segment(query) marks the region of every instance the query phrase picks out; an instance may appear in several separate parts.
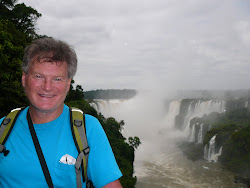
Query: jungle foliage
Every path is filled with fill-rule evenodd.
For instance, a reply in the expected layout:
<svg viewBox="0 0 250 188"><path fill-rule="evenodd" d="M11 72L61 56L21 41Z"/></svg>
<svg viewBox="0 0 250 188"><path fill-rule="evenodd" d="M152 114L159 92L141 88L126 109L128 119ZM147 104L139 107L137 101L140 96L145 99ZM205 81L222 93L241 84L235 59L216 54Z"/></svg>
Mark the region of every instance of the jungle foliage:
<svg viewBox="0 0 250 188"><path fill-rule="evenodd" d="M216 134L216 142L215 149L217 153L223 145L222 153L218 160L223 166L225 168L235 173L235 181L238 182L244 183L250 186L250 109L244 106L241 98L236 101L230 100L227 105L228 109L226 112L221 114L214 112L208 115L204 115L203 117L199 118L200 117L193 118L190 122L190 124L203 124L203 129L209 130L205 133L205 137L202 144L191 142L182 142L178 145L182 150L185 155L191 160L195 161L196 160L203 159L204 147L211 139Z"/></svg>
<svg viewBox="0 0 250 188"><path fill-rule="evenodd" d="M209 140L216 134L216 148L218 149L223 146L222 154L219 158L219 162L226 168L242 176L246 176L246 177L250 178L250 110L247 108L236 109L230 110L224 113L219 115L217 114L216 118L211 123L211 129L207 133L204 139L203 144L204 145L208 144ZM209 119L209 116L203 119Z"/></svg>
<svg viewBox="0 0 250 188"><path fill-rule="evenodd" d="M0 94L1 92L0 101L0 113L1 117L6 114L12 109L18 106L23 106L27 105L27 100L24 94L22 87L20 83L22 74L22 72L20 68L22 60L23 52L26 45L39 36L35 32L35 23L37 19L41 16L36 10L23 4L14 4L17 2L13 0L1 0L0 3L0 81Z"/></svg>
<svg viewBox="0 0 250 188"><path fill-rule="evenodd" d="M86 99L129 99L135 96L137 92L135 91L137 90L129 89L121 89L123 90L117 89L108 89L106 90L100 89L96 90L86 91L84 92L85 98Z"/></svg>

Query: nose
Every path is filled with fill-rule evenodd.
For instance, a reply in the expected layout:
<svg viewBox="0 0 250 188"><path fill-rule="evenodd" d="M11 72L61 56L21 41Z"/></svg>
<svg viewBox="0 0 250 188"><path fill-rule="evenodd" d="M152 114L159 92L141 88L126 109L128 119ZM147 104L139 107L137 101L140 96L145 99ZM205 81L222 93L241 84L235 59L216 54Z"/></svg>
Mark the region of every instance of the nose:
<svg viewBox="0 0 250 188"><path fill-rule="evenodd" d="M47 92L52 91L54 87L53 86L52 81L48 79L45 79L42 85L42 89L46 91Z"/></svg>

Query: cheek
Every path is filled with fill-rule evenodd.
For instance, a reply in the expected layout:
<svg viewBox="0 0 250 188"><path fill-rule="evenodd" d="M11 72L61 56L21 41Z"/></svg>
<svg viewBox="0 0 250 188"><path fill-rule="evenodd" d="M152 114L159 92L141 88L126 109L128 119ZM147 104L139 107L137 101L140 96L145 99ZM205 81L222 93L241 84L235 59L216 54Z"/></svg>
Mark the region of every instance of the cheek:
<svg viewBox="0 0 250 188"><path fill-rule="evenodd" d="M27 93L31 93L35 91L36 89L37 91L37 87L38 89L40 84L32 80L26 80L25 85L25 89L26 93L29 92Z"/></svg>
<svg viewBox="0 0 250 188"><path fill-rule="evenodd" d="M63 84L59 86L57 86L57 90L62 94L66 93L64 94L66 95L69 89L68 85Z"/></svg>
<svg viewBox="0 0 250 188"><path fill-rule="evenodd" d="M64 86L64 91L66 91L66 95L67 94L70 88L71 80L70 80L66 82Z"/></svg>

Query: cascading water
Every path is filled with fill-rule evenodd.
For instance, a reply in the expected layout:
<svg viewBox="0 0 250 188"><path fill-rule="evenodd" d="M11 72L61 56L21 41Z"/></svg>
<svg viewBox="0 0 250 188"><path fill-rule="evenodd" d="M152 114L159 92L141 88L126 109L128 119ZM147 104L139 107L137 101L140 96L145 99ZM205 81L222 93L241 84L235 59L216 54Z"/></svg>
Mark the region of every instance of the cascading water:
<svg viewBox="0 0 250 188"><path fill-rule="evenodd" d="M245 104L245 108L246 108L250 107L249 104L248 100Z"/></svg>
<svg viewBox="0 0 250 188"><path fill-rule="evenodd" d="M214 135L210 140L208 146L206 145L204 149L204 158L210 162L217 162L218 160L218 158L222 153L223 146L222 145L217 153L215 149L216 145L216 135Z"/></svg>
<svg viewBox="0 0 250 188"><path fill-rule="evenodd" d="M208 156L207 157L208 161L210 161L214 160L215 152L215 143L216 135L214 135L209 142L208 152Z"/></svg>
<svg viewBox="0 0 250 188"><path fill-rule="evenodd" d="M212 112L216 112L220 113L224 112L225 108L225 101L223 100L211 100L203 101L199 100L196 102L192 101L189 106L188 109L188 111L185 117L184 124L183 122L182 129L183 129L187 132L189 132L189 126L188 126L191 119L195 117L201 117L206 114L208 115L209 114ZM191 107L194 105L194 108Z"/></svg>
<svg viewBox="0 0 250 188"><path fill-rule="evenodd" d="M167 126L170 127L174 125L175 125L175 118L178 114L179 116L181 101L171 101L169 105L169 109L167 114L164 120L163 119L164 123L164 127L162 127L163 129L166 125L167 122Z"/></svg>
<svg viewBox="0 0 250 188"><path fill-rule="evenodd" d="M197 143L202 143L205 135L204 131L208 131L209 127L201 124L190 126L190 120L194 117L199 117L212 112L217 112L222 113L225 109L225 102L222 100L193 100L189 101L186 111L183 111L183 100L174 100L168 103L168 112L164 116L165 108L161 101L152 100L153 97L145 98L136 97L128 100L96 100L92 105L97 111L102 113L106 118L111 116L119 120L125 120L126 136L138 136L142 143L136 151L135 156L135 174L137 177L137 183L136 188L140 188L189 187L239 187L233 181L233 173L221 169L219 163L209 163L205 161L199 161L195 162L188 160L176 146L176 142L188 138ZM204 150L204 156L210 161L217 161L219 155L221 154L222 148L216 153L213 149L213 144L216 138L213 138ZM181 121L180 129L176 128Z"/></svg>
<svg viewBox="0 0 250 188"><path fill-rule="evenodd" d="M195 138L196 128L196 124L192 125L192 127L190 129L190 133L189 138L190 136L190 142L195 142Z"/></svg>
<svg viewBox="0 0 250 188"><path fill-rule="evenodd" d="M203 122L200 126L200 128L198 134L198 143L200 143L200 145L203 141Z"/></svg>
<svg viewBox="0 0 250 188"><path fill-rule="evenodd" d="M117 112L121 106L121 104L125 105L123 104L129 101L125 100L109 100L97 99L90 103L91 106L95 108L98 112L101 112L104 116L109 117L115 114L116 110Z"/></svg>

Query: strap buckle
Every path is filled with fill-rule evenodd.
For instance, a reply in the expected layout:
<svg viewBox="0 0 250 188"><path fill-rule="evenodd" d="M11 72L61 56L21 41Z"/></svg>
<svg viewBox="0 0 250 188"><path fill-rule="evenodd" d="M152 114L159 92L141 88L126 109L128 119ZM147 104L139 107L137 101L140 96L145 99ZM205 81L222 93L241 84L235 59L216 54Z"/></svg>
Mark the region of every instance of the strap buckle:
<svg viewBox="0 0 250 188"><path fill-rule="evenodd" d="M93 183L88 179L86 183L86 188L94 188Z"/></svg>
<svg viewBox="0 0 250 188"><path fill-rule="evenodd" d="M6 156L7 156L9 152L10 151L5 149L7 148L5 146L1 144L0 147L0 153L3 153L5 157Z"/></svg>
<svg viewBox="0 0 250 188"><path fill-rule="evenodd" d="M3 122L1 123L6 126L10 123L11 119L12 118L5 118Z"/></svg>
<svg viewBox="0 0 250 188"><path fill-rule="evenodd" d="M81 151L85 154L83 155L88 155L90 151L90 148L88 147L84 149Z"/></svg>
<svg viewBox="0 0 250 188"><path fill-rule="evenodd" d="M76 119L74 121L74 125L78 127L82 126L82 120Z"/></svg>

